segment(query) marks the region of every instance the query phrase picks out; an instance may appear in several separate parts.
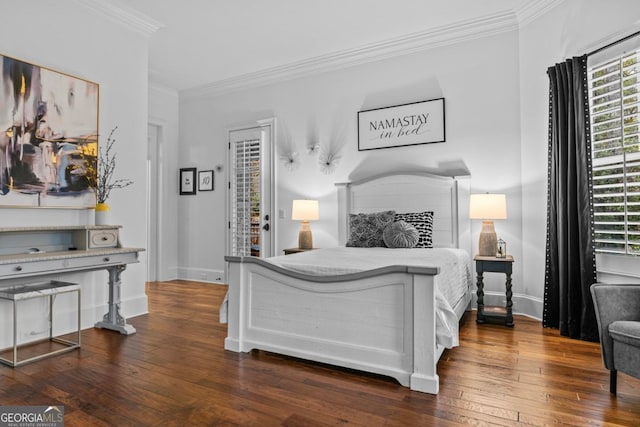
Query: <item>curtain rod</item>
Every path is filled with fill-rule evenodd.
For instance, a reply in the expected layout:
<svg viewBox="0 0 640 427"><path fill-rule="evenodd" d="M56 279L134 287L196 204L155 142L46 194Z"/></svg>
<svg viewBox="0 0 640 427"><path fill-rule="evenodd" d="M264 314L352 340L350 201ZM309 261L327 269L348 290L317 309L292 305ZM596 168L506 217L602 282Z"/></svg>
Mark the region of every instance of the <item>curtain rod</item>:
<svg viewBox="0 0 640 427"><path fill-rule="evenodd" d="M588 53L587 52L587 56L591 56L604 50L616 45L629 39L637 36L640 35L640 31L637 31L624 37L620 39L610 43L606 45L596 49Z"/></svg>

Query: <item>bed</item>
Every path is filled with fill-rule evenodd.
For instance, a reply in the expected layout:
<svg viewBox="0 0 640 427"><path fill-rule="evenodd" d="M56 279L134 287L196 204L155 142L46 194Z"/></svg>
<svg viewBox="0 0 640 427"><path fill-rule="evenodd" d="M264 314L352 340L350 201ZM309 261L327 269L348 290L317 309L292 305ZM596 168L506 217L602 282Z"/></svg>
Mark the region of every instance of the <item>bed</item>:
<svg viewBox="0 0 640 427"><path fill-rule="evenodd" d="M237 352L246 352L257 349L393 377L401 384L417 391L438 394L437 362L445 348L457 345L458 321L470 306L471 297L470 224L468 215L469 179L418 172L402 172L337 184L339 247L265 259L227 256L229 290L221 311L225 313L229 326L224 349ZM370 214L388 210L405 213L433 211L433 249L405 249L344 247L351 237L350 214ZM460 290L452 297L444 296L452 277L458 277Z"/></svg>

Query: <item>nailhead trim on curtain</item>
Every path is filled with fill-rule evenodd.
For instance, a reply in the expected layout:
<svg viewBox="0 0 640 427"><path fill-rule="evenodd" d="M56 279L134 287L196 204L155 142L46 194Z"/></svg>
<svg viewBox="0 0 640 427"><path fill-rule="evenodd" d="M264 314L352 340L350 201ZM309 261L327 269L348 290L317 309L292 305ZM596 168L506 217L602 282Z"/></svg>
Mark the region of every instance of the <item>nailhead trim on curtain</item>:
<svg viewBox="0 0 640 427"><path fill-rule="evenodd" d="M588 67L587 69L588 56L584 55L581 59L581 65L583 73L583 79L584 83L583 88L585 104L584 109L585 123L589 124L586 128L586 141L588 148L587 165L589 197L589 206L590 218L589 218L591 233L592 266L592 283L597 282L597 271L595 251L595 235L594 212L592 167L591 142L591 126L589 102Z"/></svg>
<svg viewBox="0 0 640 427"><path fill-rule="evenodd" d="M551 210L551 194L550 190L551 182L552 158L552 141L553 135L552 131L553 121L553 99L551 83L549 85L548 97L549 101L548 106L548 157L547 188L547 216L546 239L545 273L545 282L543 304L543 327L549 327L554 326L546 323L548 313L549 289L550 254L550 232Z"/></svg>

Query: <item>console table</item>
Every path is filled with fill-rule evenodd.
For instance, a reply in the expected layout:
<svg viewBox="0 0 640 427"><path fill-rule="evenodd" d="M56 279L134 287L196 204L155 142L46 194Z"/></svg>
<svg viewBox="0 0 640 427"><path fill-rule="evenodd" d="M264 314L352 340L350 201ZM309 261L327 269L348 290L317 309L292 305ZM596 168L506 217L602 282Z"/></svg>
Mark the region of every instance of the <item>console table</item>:
<svg viewBox="0 0 640 427"><path fill-rule="evenodd" d="M103 225L101 226L69 226L0 228L0 288L8 288L27 281L32 277L50 276L65 273L104 270L108 271L109 277L108 283L109 291L108 311L94 327L111 329L127 335L135 333L135 328L120 314L121 294L121 273L126 269L127 264L138 263L139 253L145 249L122 247L119 237L120 226Z"/></svg>

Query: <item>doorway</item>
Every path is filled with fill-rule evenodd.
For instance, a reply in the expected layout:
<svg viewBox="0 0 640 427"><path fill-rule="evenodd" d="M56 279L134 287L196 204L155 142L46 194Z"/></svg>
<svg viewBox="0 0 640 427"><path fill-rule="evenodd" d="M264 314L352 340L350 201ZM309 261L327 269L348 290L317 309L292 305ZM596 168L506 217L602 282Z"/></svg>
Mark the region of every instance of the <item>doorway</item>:
<svg viewBox="0 0 640 427"><path fill-rule="evenodd" d="M160 206L160 197L158 185L161 181L160 173L161 149L161 127L153 124L148 124L147 170L147 217L148 221L147 240L147 281L159 281L159 248L161 211Z"/></svg>
<svg viewBox="0 0 640 427"><path fill-rule="evenodd" d="M275 251L275 223L273 215L275 204L273 150L275 130L275 120L259 121L256 125L229 130L229 168L228 207L227 211L228 225L227 254L237 256L270 257Z"/></svg>

